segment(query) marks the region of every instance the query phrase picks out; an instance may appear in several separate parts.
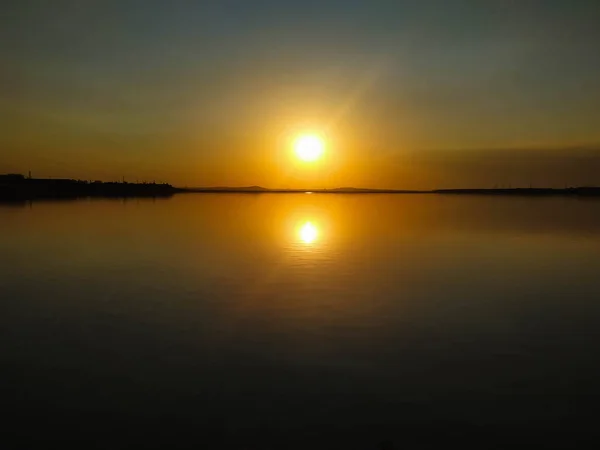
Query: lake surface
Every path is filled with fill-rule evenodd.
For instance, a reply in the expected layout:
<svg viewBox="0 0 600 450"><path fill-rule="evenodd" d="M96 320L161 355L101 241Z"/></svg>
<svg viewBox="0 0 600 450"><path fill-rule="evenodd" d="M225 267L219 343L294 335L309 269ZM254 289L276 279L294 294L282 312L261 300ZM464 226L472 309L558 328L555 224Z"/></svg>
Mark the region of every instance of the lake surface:
<svg viewBox="0 0 600 450"><path fill-rule="evenodd" d="M165 200L85 200L0 206L0 382L6 434L27 448L57 442L75 448L157 448L314 449L443 448L455 443L464 448L506 448L527 443L529 448L592 448L600 401L600 201L565 198L503 198L423 195L183 194Z"/></svg>

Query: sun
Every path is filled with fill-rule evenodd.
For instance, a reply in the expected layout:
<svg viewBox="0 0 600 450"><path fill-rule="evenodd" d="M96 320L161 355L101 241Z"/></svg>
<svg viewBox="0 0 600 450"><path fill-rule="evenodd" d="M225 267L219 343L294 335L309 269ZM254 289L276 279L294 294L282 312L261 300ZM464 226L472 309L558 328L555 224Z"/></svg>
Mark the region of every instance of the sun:
<svg viewBox="0 0 600 450"><path fill-rule="evenodd" d="M296 139L294 147L297 157L303 161L308 162L312 162L318 160L322 155L324 151L324 142L322 138L316 135L302 135Z"/></svg>

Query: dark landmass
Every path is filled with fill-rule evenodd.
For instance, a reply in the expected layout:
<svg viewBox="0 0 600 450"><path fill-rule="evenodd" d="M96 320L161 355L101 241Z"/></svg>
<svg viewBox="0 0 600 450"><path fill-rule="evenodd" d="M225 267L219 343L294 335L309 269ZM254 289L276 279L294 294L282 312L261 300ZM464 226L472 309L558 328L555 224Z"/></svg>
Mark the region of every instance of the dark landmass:
<svg viewBox="0 0 600 450"><path fill-rule="evenodd" d="M45 199L70 199L88 197L109 197L114 198L137 197L169 197L180 190L168 184L115 182L90 181L69 179L56 179L28 178L19 174L0 175L0 201L15 201Z"/></svg>
<svg viewBox="0 0 600 450"><path fill-rule="evenodd" d="M505 188L483 189L443 189L431 191L432 193L441 194L475 195L524 196L600 196L600 187L570 187L561 189L547 188Z"/></svg>
<svg viewBox="0 0 600 450"><path fill-rule="evenodd" d="M236 187L218 187L176 188L169 184L146 183L110 182L64 179L47 179L26 177L20 174L0 175L0 201L17 201L47 199L72 199L90 197L124 198L131 197L168 197L178 193L247 193L251 194L270 193L364 194L431 194L454 195L519 196L567 196L600 197L600 187L569 187L561 189L545 188L505 188L483 189L452 189L420 190L377 189L346 187L330 189L271 189L258 186Z"/></svg>

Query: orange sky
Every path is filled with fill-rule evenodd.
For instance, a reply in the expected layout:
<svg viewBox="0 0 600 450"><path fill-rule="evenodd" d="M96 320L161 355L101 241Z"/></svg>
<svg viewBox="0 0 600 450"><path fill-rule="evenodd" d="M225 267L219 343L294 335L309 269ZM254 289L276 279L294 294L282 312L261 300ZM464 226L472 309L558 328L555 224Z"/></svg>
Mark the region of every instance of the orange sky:
<svg viewBox="0 0 600 450"><path fill-rule="evenodd" d="M600 99L600 62L597 57L598 9L585 2L548 1L540 9L516 4L502 6L431 0L428 5L374 1L363 5L334 0L325 2L259 1L250 9L247 2L232 1L230 5L171 5L155 2L140 9L136 2L94 1L20 6L16 2L0 24L0 37L5 47L5 68L0 89L0 172L32 172L35 176L166 181L179 186L251 185L298 188L347 186L405 188L465 187L469 186L597 184L600 171ZM327 135L325 159L313 165L298 165L291 157L294 137L309 130Z"/></svg>

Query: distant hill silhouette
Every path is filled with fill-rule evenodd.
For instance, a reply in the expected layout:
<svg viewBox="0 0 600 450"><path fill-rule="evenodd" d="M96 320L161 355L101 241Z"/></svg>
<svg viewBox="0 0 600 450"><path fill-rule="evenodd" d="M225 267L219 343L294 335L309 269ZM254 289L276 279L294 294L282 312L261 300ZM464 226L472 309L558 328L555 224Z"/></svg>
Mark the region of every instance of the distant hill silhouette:
<svg viewBox="0 0 600 450"><path fill-rule="evenodd" d="M202 192L207 192L216 191L229 192L227 191L236 192L240 192L242 191L247 192L264 191L268 191L269 189L259 186L234 187L224 186L218 186L216 187L206 187L186 188L185 191Z"/></svg>
<svg viewBox="0 0 600 450"><path fill-rule="evenodd" d="M570 187L562 189L546 188L511 188L505 189L501 188L489 189L443 189L431 191L434 193L441 194L483 195L502 195L525 196L554 196L558 195L587 196L600 196L600 187L587 187Z"/></svg>
<svg viewBox="0 0 600 450"><path fill-rule="evenodd" d="M349 193L416 193L429 192L427 191L393 190L387 189L378 189L360 188L346 187L327 189L272 189L259 186L250 186L248 187L209 187L187 188L181 190L184 192L209 193L278 193Z"/></svg>
<svg viewBox="0 0 600 450"><path fill-rule="evenodd" d="M447 189L425 190L376 189L367 188L345 187L326 189L271 189L258 186L252 186L248 187L215 187L193 188L182 189L182 192L195 192L200 193L204 192L219 193L298 193L341 194L428 194L476 195L531 196L600 196L600 187L571 187L562 189L546 188L470 189Z"/></svg>

